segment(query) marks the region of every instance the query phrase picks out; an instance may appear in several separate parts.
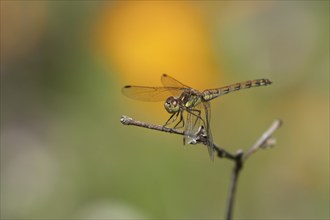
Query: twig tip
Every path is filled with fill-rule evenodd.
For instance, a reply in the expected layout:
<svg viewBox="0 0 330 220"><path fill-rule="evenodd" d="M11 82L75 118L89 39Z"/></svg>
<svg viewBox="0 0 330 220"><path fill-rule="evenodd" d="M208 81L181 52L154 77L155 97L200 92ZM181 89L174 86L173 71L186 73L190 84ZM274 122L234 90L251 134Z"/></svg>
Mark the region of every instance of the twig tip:
<svg viewBox="0 0 330 220"><path fill-rule="evenodd" d="M123 115L122 115L120 119L120 122L125 125L126 125L130 124L128 123L133 119L127 116Z"/></svg>

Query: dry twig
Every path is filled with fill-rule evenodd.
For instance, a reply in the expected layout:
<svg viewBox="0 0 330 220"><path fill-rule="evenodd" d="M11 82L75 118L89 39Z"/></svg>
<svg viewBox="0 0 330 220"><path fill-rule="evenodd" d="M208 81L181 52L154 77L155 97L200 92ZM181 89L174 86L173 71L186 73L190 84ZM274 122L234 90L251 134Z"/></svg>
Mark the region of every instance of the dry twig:
<svg viewBox="0 0 330 220"><path fill-rule="evenodd" d="M254 153L258 150L270 147L275 144L275 139L271 136L282 124L281 120L277 119L271 125L267 131L257 140L255 144L244 153L242 150L237 150L236 154L232 154L215 144L213 144L215 150L219 158L226 158L230 160L235 162L235 164L231 175L231 179L227 201L226 214L226 219L228 220L232 219L233 213L234 200L237 186L238 178L240 171L241 171L245 161ZM183 131L175 129L169 128L163 126L150 124L145 122L138 121L126 116L121 116L121 123L125 125L132 125L145 128L181 135L184 135ZM201 143L205 145L207 144L207 139L206 132L202 126L196 134L197 138L193 144Z"/></svg>

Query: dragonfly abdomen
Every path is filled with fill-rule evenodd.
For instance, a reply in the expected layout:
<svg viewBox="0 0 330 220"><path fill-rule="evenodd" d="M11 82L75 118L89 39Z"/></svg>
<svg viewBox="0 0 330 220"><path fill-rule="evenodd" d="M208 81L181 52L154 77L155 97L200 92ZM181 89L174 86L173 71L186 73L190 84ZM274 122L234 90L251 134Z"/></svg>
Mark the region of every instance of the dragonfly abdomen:
<svg viewBox="0 0 330 220"><path fill-rule="evenodd" d="M245 89L255 87L270 85L272 83L270 80L266 79L259 79L255 80L251 80L233 84L215 89L210 89L203 91L203 99L206 101L208 101L217 97L223 95L236 91L238 91L242 89Z"/></svg>

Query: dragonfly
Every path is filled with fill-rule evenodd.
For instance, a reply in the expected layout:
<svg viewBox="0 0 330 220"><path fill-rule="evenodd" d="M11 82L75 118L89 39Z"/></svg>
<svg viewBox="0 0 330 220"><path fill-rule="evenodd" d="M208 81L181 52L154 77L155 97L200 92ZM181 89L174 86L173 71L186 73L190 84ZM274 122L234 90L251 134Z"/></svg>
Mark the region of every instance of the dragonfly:
<svg viewBox="0 0 330 220"><path fill-rule="evenodd" d="M272 82L268 79L260 79L244 81L213 89L208 89L201 91L190 87L180 82L167 74L162 74L161 79L163 86L161 87L137 86L131 85L127 85L122 88L122 93L126 96L133 99L141 101L156 102L164 101L164 107L167 112L171 114L169 118L163 126L167 127L171 126L178 129L182 127L184 136L183 140L184 144L192 144L196 143L198 131L203 127L206 133L208 152L211 159L213 161L215 149L212 136L210 124L211 114L211 110L210 101L220 96L244 89L255 87L270 85Z"/></svg>

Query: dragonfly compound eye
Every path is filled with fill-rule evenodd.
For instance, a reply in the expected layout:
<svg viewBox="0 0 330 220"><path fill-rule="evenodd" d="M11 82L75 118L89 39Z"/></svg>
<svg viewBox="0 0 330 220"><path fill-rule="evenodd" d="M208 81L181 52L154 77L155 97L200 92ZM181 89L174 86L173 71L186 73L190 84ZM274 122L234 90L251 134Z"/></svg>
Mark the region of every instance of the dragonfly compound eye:
<svg viewBox="0 0 330 220"><path fill-rule="evenodd" d="M165 101L164 106L168 113L174 113L179 111L179 106L178 101L177 99L173 97L170 97Z"/></svg>

